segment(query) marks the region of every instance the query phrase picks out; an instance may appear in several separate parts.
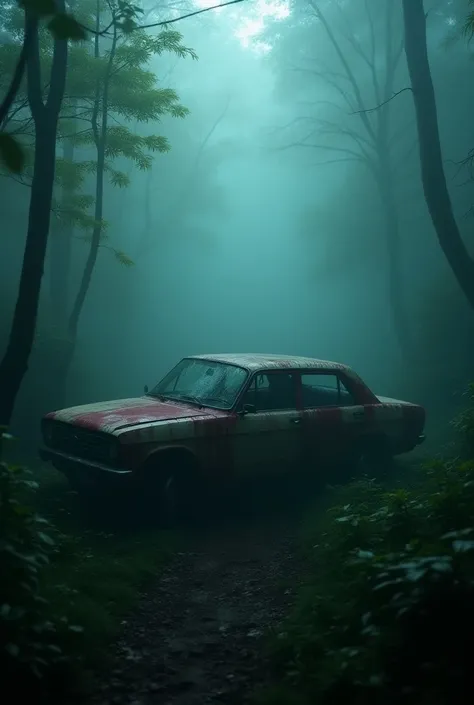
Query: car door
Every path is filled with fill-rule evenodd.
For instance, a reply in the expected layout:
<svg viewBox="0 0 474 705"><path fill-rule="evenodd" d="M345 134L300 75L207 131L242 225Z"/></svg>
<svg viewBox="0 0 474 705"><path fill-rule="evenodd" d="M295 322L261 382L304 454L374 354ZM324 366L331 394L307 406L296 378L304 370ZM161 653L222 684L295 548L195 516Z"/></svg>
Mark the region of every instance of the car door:
<svg viewBox="0 0 474 705"><path fill-rule="evenodd" d="M281 473L290 471L301 464L303 449L303 438L301 422L301 414L296 408L296 374L287 370L260 372L252 377L240 403L237 420L233 435L234 468L236 475L242 477L266 473Z"/></svg>
<svg viewBox="0 0 474 705"><path fill-rule="evenodd" d="M366 418L365 407L357 403L341 374L333 371L306 371L301 373L299 394L302 411L302 426L306 459L312 463L317 465L344 459L366 428Z"/></svg>

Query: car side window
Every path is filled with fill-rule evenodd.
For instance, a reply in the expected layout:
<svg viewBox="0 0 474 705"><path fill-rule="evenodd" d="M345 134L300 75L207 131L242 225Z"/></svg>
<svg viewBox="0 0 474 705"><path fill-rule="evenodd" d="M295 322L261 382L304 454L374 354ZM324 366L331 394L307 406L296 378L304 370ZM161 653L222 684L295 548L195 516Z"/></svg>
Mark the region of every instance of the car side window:
<svg viewBox="0 0 474 705"><path fill-rule="evenodd" d="M296 398L294 374L286 372L269 372L256 374L251 383L242 400L242 404L250 404L254 406L257 412L296 409Z"/></svg>
<svg viewBox="0 0 474 705"><path fill-rule="evenodd" d="M301 375L302 391L302 405L304 409L317 408L331 406L351 406L355 404L355 400L344 384L338 376L334 374L309 373Z"/></svg>

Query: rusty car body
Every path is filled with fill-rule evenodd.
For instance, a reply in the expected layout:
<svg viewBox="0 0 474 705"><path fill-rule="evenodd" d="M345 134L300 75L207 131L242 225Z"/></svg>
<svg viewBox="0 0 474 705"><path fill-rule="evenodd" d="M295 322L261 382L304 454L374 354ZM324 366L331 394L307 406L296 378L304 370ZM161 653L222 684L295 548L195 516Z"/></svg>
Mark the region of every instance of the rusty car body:
<svg viewBox="0 0 474 705"><path fill-rule="evenodd" d="M305 464L318 473L323 466L346 457L377 456L386 458L412 450L424 440L425 411L420 405L375 395L351 368L343 364L310 358L281 355L240 353L197 355L184 358L145 396L77 406L49 413L42 420L43 445L39 454L78 485L94 485L112 480L142 487L144 496L160 498L160 511L177 501L177 488L189 498L203 484L216 486L258 475L294 472Z"/></svg>

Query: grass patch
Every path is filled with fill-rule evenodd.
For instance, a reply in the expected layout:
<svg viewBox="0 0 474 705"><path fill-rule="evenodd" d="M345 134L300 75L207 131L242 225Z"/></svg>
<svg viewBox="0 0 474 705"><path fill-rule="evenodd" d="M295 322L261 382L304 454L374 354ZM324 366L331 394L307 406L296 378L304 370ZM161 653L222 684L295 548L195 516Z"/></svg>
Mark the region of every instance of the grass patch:
<svg viewBox="0 0 474 705"><path fill-rule="evenodd" d="M177 536L160 531L149 531L128 536L122 536L111 533L86 531L83 536L64 535L50 564L43 571L41 583L43 596L48 600L52 613L66 617L69 622L82 628L80 640L76 638L74 652L86 667L100 667L107 661L108 647L120 629L121 622L138 601L140 593L152 581L158 577L165 563L172 555L177 543Z"/></svg>

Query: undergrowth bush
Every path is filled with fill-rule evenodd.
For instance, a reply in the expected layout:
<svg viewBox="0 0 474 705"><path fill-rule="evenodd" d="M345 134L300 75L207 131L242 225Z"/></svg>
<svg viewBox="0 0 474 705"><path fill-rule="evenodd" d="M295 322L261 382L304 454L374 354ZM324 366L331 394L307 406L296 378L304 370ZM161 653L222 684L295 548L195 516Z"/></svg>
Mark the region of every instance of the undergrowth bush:
<svg viewBox="0 0 474 705"><path fill-rule="evenodd" d="M45 519L41 517L29 506L28 497L38 488L31 475L25 468L0 462L0 671L3 691L7 691L9 685L14 686L16 694L27 694L35 697L35 701L51 692L66 674L70 664L65 652L70 639L82 631L81 627L69 624L66 617L59 616L52 618L49 603L41 596L41 577L52 556L61 549L61 534ZM0 442L5 442L7 435L3 433Z"/></svg>
<svg viewBox="0 0 474 705"><path fill-rule="evenodd" d="M262 699L273 704L336 705L344 702L353 705L459 705L474 702L474 683L471 672L471 655L474 651L474 460L460 458L433 461L416 470L417 476L410 487L387 489L368 477L333 491L333 504L322 517L309 521L306 534L311 565L310 577L302 588L293 613L272 642L271 653L276 675L276 687L261 694ZM454 423L469 447L474 451L474 387L470 387L468 407Z"/></svg>

